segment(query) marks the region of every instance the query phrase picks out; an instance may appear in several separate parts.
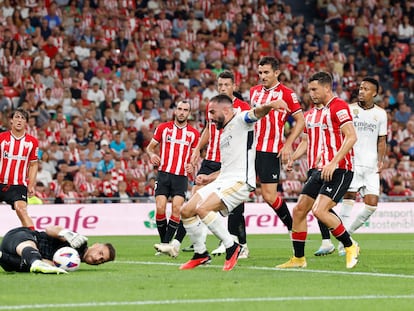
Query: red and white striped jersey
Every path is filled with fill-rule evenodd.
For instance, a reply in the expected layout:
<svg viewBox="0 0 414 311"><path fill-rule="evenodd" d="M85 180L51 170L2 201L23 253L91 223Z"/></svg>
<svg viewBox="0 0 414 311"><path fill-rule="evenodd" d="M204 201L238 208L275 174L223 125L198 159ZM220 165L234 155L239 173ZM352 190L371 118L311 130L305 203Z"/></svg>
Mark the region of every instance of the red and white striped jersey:
<svg viewBox="0 0 414 311"><path fill-rule="evenodd" d="M289 115L287 111L281 112L271 110L268 114L257 122L255 127L256 133L256 151L278 153L283 146L284 140L284 127ZM287 104L292 115L301 112L301 107L296 94L292 90L280 83L271 88L267 89L262 85L253 86L250 90L250 102L253 107L264 105L274 100L283 99Z"/></svg>
<svg viewBox="0 0 414 311"><path fill-rule="evenodd" d="M305 120L305 124L304 133L308 135L307 156L308 170L318 167L317 166L320 159L320 154L322 147L322 140L323 130L322 121L323 111L323 107L319 108L313 107L312 109L306 112L304 116Z"/></svg>
<svg viewBox="0 0 414 311"><path fill-rule="evenodd" d="M177 175L187 176L185 169L185 165L189 162L192 149L195 148L198 143L200 135L198 131L189 124L181 128L175 125L174 121L171 121L160 124L155 131L153 139L157 141L160 145L160 154L161 162L158 170Z"/></svg>
<svg viewBox="0 0 414 311"><path fill-rule="evenodd" d="M219 162L221 161L220 156L220 140L221 132L216 127L215 123L208 120L208 126L210 135L207 148L205 159L210 161ZM241 111L245 110L249 110L250 108L249 104L235 97L233 101L233 107ZM206 116L208 116L208 104L207 109Z"/></svg>
<svg viewBox="0 0 414 311"><path fill-rule="evenodd" d="M319 169L328 164L338 152L342 145L344 140L344 136L341 132L341 127L347 123L353 122L348 103L337 97L333 97L323 110L323 115L322 119L323 125L323 133L322 137L323 139L320 166L319 164ZM338 164L337 168L353 171L353 148Z"/></svg>
<svg viewBox="0 0 414 311"><path fill-rule="evenodd" d="M36 138L27 134L18 139L13 136L9 130L0 134L0 184L19 185L23 185L27 186L27 179L29 163L38 160L38 142Z"/></svg>

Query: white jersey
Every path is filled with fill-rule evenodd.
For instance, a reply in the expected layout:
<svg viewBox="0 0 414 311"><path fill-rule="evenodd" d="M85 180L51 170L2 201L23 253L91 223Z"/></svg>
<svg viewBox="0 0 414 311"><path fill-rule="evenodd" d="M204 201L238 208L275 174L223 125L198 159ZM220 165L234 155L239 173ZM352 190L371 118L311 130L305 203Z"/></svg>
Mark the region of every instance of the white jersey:
<svg viewBox="0 0 414 311"><path fill-rule="evenodd" d="M379 136L387 136L387 116L385 110L375 105L373 108L365 110L356 103L350 105L350 110L353 117L353 121L357 137L357 141L354 146L354 165L357 167L362 167L376 169L378 160L378 147L377 145Z"/></svg>
<svg viewBox="0 0 414 311"><path fill-rule="evenodd" d="M234 117L224 128L221 134L220 141L221 165L220 173L217 180L222 181L239 181L247 183L252 187L256 187L255 160L255 149L253 145L254 139L254 123L248 123L244 120L248 112L244 111L236 114Z"/></svg>

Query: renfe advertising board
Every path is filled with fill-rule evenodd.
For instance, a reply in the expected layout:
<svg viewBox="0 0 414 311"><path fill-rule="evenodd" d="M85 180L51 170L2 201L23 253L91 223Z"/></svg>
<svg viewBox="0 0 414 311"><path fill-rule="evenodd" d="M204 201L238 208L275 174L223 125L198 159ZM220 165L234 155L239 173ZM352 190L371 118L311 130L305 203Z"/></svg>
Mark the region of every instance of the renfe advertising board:
<svg viewBox="0 0 414 311"><path fill-rule="evenodd" d="M35 205L29 206L29 213L33 219L37 230L43 230L50 225L59 225L89 236L104 235L158 235L155 223L155 204L135 204L77 204ZM399 203L380 203L378 208L367 223L359 229L357 233L414 233L414 203ZM246 229L248 234L286 234L286 228L270 207L263 203L247 203L245 209ZM0 237L10 229L21 225L15 213L8 205L2 205L0 216ZM316 218L310 213L308 217L308 233L320 233ZM352 211L352 216L354 219L363 206L363 203L356 203ZM294 203L290 203L288 208L293 209ZM227 221L224 217L222 221ZM334 209L338 210L339 206Z"/></svg>

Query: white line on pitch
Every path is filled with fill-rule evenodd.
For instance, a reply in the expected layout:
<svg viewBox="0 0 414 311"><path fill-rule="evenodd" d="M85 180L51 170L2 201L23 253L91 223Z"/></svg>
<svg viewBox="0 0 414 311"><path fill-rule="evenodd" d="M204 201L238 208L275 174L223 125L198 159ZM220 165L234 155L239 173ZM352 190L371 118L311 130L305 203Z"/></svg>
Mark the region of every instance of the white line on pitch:
<svg viewBox="0 0 414 311"><path fill-rule="evenodd" d="M311 296L289 297L265 297L243 298L226 298L204 299L185 299L181 300L177 299L171 300L155 300L133 301L123 301L115 302L111 301L105 302L86 302L82 303L42 304L0 306L0 310L13 310L36 309L43 309L70 308L118 306L145 305L188 304L224 303L251 302L299 301L324 301L335 300L333 301L342 300L368 300L401 299L414 299L414 295L363 295L359 296L317 296L313 297Z"/></svg>
<svg viewBox="0 0 414 311"><path fill-rule="evenodd" d="M365 272L341 271L323 270L301 269L280 269L272 267L265 267L243 266L237 266L237 269L263 270L270 271L296 272L311 273L339 274L342 275L351 275L356 276L354 275L377 277L402 278L410 279L414 279L414 275L398 274L377 273ZM115 261L115 263L120 264L127 264L146 265L179 266L179 263L159 262L135 261ZM216 265L207 265L202 268L222 268L222 266Z"/></svg>

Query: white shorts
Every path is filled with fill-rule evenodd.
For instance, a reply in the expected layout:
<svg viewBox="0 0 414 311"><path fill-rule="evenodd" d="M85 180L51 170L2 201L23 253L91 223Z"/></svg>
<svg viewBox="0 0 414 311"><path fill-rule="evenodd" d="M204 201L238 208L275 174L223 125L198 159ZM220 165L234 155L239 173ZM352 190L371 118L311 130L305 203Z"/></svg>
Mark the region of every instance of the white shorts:
<svg viewBox="0 0 414 311"><path fill-rule="evenodd" d="M244 182L240 181L218 181L216 180L198 190L197 192L201 197L203 201L212 193L216 193L225 205L226 209L219 211L223 216L227 216L231 212L240 204L249 200L250 193L255 189L248 184Z"/></svg>
<svg viewBox="0 0 414 311"><path fill-rule="evenodd" d="M379 196L380 192L380 180L379 173L377 173L375 169L371 168L361 167L357 166L359 167L355 167L354 174L351 184L348 190L350 192L359 192L363 198L366 194Z"/></svg>

